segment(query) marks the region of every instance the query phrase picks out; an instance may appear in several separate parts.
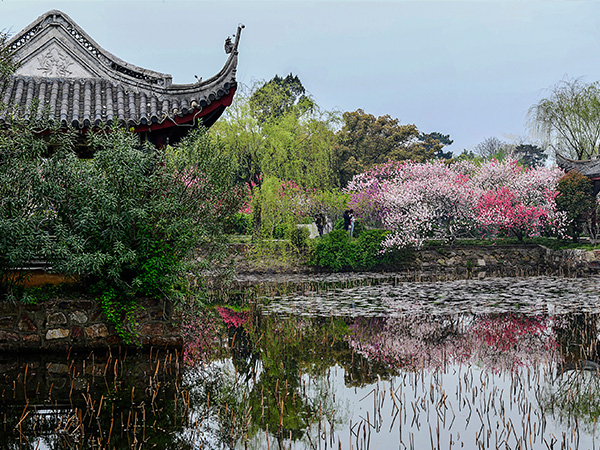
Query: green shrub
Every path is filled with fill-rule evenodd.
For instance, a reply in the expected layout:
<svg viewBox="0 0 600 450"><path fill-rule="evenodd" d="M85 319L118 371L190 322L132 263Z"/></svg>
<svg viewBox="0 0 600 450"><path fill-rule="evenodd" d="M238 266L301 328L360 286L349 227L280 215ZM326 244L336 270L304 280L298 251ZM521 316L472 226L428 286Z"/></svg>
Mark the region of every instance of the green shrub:
<svg viewBox="0 0 600 450"><path fill-rule="evenodd" d="M252 234L253 225L253 221L252 214L244 213L236 213L225 219L224 229L226 234L236 234L245 235Z"/></svg>
<svg viewBox="0 0 600 450"><path fill-rule="evenodd" d="M319 267L329 269L335 271L339 271L352 267L352 251L351 240L347 231L343 230L334 230L329 233L325 234L322 238L318 239L310 256L309 264Z"/></svg>
<svg viewBox="0 0 600 450"><path fill-rule="evenodd" d="M292 232L295 227L293 223L279 223L274 226L272 235L274 239L286 239L290 237Z"/></svg>
<svg viewBox="0 0 600 450"><path fill-rule="evenodd" d="M110 133L91 135L91 142L95 152L93 160L86 162L79 161L72 152L59 148L42 167L45 195L51 204L57 205L55 216L47 223L57 240L45 255L56 270L65 274L91 278L124 293L157 297L167 292L179 273L182 263L196 248L204 248L200 255L209 259L220 251L219 244L224 240L215 238L223 233L225 219L231 210L236 210L242 199L232 182L230 162L204 132L193 132L177 146L161 150L150 147L140 150L137 137L118 129L113 129Z"/></svg>
<svg viewBox="0 0 600 450"><path fill-rule="evenodd" d="M25 276L24 272L18 272L17 269L26 266L29 261L41 259L44 251L51 243L51 233L47 226L51 217L52 206L43 195L43 178L41 173L42 157L48 145L36 136L27 124L16 121L11 127L5 126L0 130L0 297L7 296L14 299L14 288Z"/></svg>
<svg viewBox="0 0 600 450"><path fill-rule="evenodd" d="M572 171L561 178L558 183L557 188L559 194L556 199L557 210L565 212L568 221L567 232L575 241L584 230L586 223L595 219L595 206L596 202L593 193L593 184L591 180L583 175L576 171Z"/></svg>
<svg viewBox="0 0 600 450"><path fill-rule="evenodd" d="M317 241L314 247L309 261L311 265L335 271L348 270L370 270L378 268L396 267L407 262L412 258L409 250L397 250L381 252L381 244L389 231L383 230L364 230L357 239L351 239L347 231L342 229L333 231Z"/></svg>
<svg viewBox="0 0 600 450"><path fill-rule="evenodd" d="M310 232L307 227L297 227L292 229L290 233L290 238L291 244L296 251L301 251L307 248L308 244L308 240L310 236Z"/></svg>
<svg viewBox="0 0 600 450"><path fill-rule="evenodd" d="M95 158L88 161L78 159L74 153L75 135L57 130L52 131L46 140L35 135L28 125L14 124L0 130L0 288L5 297L14 297L9 285L11 272L33 260L41 259L50 263L56 272L82 279L89 285L94 285L108 319L118 326L124 320L131 325L137 296L162 297L168 295L188 260L210 268L228 250L223 236L226 218L244 202L243 191L233 183L231 160L203 131L195 130L177 146L159 150L151 146L140 148L138 137L121 129L89 135ZM119 334L127 337L123 327Z"/></svg>
<svg viewBox="0 0 600 450"><path fill-rule="evenodd" d="M361 221L357 220L356 219L354 226L353 238L358 238L362 232L366 229L364 225ZM341 219L336 222L334 226L334 230L344 230L344 221L345 220Z"/></svg>
<svg viewBox="0 0 600 450"><path fill-rule="evenodd" d="M380 252L381 248L381 244L384 238L389 232L382 230L366 230L360 234L355 243L353 255L353 266L368 269L370 269L380 264L383 256Z"/></svg>

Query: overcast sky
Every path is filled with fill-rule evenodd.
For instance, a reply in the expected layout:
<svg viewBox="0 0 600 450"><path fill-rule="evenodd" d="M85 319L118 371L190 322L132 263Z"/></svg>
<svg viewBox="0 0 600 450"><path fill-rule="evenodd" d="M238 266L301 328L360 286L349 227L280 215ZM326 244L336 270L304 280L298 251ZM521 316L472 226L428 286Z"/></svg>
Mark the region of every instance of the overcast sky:
<svg viewBox="0 0 600 450"><path fill-rule="evenodd" d="M207 79L219 71L226 59L223 47L224 38L235 33L238 23L246 24L240 46L238 81L247 84L292 72L298 75L306 88L322 108L352 111L360 108L377 116L388 114L404 123L414 123L423 132L440 131L456 141L450 148L457 153L491 136L506 140L529 136L526 125L528 108L545 95L545 90L562 79L583 77L587 82L600 80L600 2L572 0L456 1L451 0L387 1L332 0L310 1L138 0L96 1L0 0L0 28L16 33L48 10L60 9L72 18L100 45L123 60L142 67L172 74L174 83L195 82L194 75Z"/></svg>

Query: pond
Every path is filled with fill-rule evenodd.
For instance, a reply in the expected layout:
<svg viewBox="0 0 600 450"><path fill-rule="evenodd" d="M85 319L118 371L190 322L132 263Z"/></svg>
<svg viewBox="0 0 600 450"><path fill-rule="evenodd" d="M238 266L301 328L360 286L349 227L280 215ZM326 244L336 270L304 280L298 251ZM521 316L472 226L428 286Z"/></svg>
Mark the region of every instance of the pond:
<svg viewBox="0 0 600 450"><path fill-rule="evenodd" d="M600 436L596 422L600 414L600 360L597 347L600 329L599 278L570 279L542 277L415 283L380 277L356 286L329 279L297 280L288 280L293 289L262 296L247 308L215 307L194 324L197 334L182 354L154 350L149 354L79 354L20 356L0 355L0 448L65 449L69 448L294 449L578 449L595 449Z"/></svg>

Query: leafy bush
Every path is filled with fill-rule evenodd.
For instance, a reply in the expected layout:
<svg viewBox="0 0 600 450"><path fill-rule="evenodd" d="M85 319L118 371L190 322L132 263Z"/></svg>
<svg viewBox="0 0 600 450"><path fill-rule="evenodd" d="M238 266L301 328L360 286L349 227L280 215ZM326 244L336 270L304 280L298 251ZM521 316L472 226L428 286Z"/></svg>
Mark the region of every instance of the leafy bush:
<svg viewBox="0 0 600 450"><path fill-rule="evenodd" d="M24 123L16 121L10 126L0 130L0 293L13 299L15 294L14 289L16 284L21 281L25 274L16 270L27 266L27 262L41 259L45 251L52 243L49 225L52 219L53 206L44 195L42 171L42 159L48 144L35 136L30 127ZM56 133L52 133L48 139L52 140Z"/></svg>
<svg viewBox="0 0 600 450"><path fill-rule="evenodd" d="M321 239L318 239L310 257L310 264L318 267L330 269L334 271L338 271L352 266L352 251L351 240L347 231L343 230L334 230L329 233L324 235Z"/></svg>
<svg viewBox="0 0 600 450"><path fill-rule="evenodd" d="M204 131L194 131L178 145L161 150L149 146L140 148L138 137L118 128L89 136L95 157L89 161L79 160L73 152L75 135L56 130L45 140L36 137L29 126L13 124L0 132L0 280L6 293L10 294L10 273L34 259L47 260L56 272L81 278L96 286L108 319L118 324L132 315L135 295L161 297L168 294L190 256L206 267L214 267L214 261L227 251L223 235L226 217L239 208L244 199L243 191L233 183L231 161Z"/></svg>
<svg viewBox="0 0 600 450"><path fill-rule="evenodd" d="M576 242L588 221L594 220L595 206L596 202L593 193L593 184L591 180L583 175L576 171L572 171L561 178L558 182L557 189L559 193L556 199L556 204L559 211L563 211L566 215L567 223L567 232Z"/></svg>
<svg viewBox="0 0 600 450"><path fill-rule="evenodd" d="M378 268L395 267L410 261L412 253L408 250L397 250L382 252L382 243L389 231L383 230L364 230L358 239L351 239L346 231L342 229L333 231L317 241L310 256L309 264L334 271L349 270L370 270Z"/></svg>
<svg viewBox="0 0 600 450"><path fill-rule="evenodd" d="M226 234L239 234L243 235L252 234L253 222L252 218L252 214L244 213L236 213L225 219L224 229Z"/></svg>
<svg viewBox="0 0 600 450"><path fill-rule="evenodd" d="M382 230L369 230L362 232L355 242L353 256L353 266L362 268L369 269L381 264L384 254L381 254L381 243L383 239L389 232Z"/></svg>
<svg viewBox="0 0 600 450"><path fill-rule="evenodd" d="M90 139L95 152L92 162L82 163L69 151L57 151L42 169L45 183L46 196L52 204L57 205L56 212L50 224L57 239L52 253L47 256L55 269L63 273L101 280L119 291L129 291L139 294L157 296L172 284L184 261L197 247L205 247L204 255L213 255L222 239L214 239L223 233L225 217L240 204L240 197L233 185L228 160L203 132L194 132L178 146L162 151L151 147L140 149L136 136L114 128L110 133L93 135Z"/></svg>
<svg viewBox="0 0 600 450"><path fill-rule="evenodd" d="M273 228L273 236L272 234L273 239L285 239L289 238L292 231L295 227L295 223L284 223L276 224Z"/></svg>
<svg viewBox="0 0 600 450"><path fill-rule="evenodd" d="M310 231L305 227L297 227L292 229L290 233L290 240L292 245L297 251L301 251L307 248L308 244L308 239L310 236Z"/></svg>

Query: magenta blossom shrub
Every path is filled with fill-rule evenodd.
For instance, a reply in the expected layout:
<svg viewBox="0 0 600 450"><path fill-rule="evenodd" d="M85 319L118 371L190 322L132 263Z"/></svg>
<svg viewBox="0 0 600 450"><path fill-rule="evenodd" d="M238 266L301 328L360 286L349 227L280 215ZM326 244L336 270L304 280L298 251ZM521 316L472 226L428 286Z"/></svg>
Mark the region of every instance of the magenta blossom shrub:
<svg viewBox="0 0 600 450"><path fill-rule="evenodd" d="M475 207L478 223L486 228L508 234L512 233L521 239L525 234L531 236L537 235L542 230L549 228L551 213L544 205L551 205L556 193L547 193L552 197L541 205L527 204L512 190L504 185L495 191L486 191Z"/></svg>
<svg viewBox="0 0 600 450"><path fill-rule="evenodd" d="M516 235L520 240L524 236L537 236L546 231L551 231L562 236L566 223L564 213L557 211L555 200L558 194L557 184L563 173L557 168L549 168L545 167L530 169L519 166L515 160L509 160L501 162L493 160L481 166L473 175L470 183L474 192L478 192L478 200L474 206L474 219L480 227L489 232L495 232L507 235Z"/></svg>
<svg viewBox="0 0 600 450"><path fill-rule="evenodd" d="M239 328L243 326L247 322L249 315L249 311L241 311L239 312L227 307L218 307L217 310L224 323L226 324L228 328Z"/></svg>

